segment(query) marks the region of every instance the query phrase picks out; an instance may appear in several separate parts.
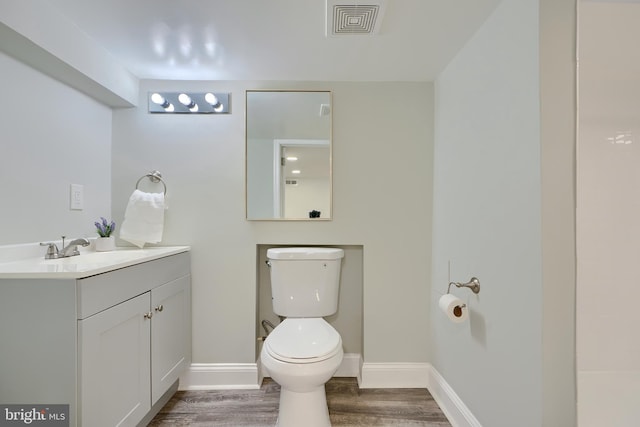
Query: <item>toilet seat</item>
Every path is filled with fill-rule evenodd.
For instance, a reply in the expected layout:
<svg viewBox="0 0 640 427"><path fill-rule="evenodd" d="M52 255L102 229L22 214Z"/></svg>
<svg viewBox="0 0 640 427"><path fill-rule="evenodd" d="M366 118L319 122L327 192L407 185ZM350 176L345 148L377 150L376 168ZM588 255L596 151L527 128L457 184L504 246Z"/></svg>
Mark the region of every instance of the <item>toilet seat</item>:
<svg viewBox="0 0 640 427"><path fill-rule="evenodd" d="M330 358L340 352L342 348L342 342L339 333L328 323L322 318L287 318L276 327L268 336L264 343L265 348L271 357L284 362L300 364L319 362Z"/></svg>

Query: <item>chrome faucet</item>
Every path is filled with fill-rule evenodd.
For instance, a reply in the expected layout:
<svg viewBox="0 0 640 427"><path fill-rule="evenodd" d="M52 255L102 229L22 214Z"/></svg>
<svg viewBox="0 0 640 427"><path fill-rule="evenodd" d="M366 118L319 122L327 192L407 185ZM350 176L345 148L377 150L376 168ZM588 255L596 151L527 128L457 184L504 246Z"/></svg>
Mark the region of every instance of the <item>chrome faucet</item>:
<svg viewBox="0 0 640 427"><path fill-rule="evenodd" d="M63 249L59 250L56 244L52 242L40 243L40 246L48 246L47 251L45 255L45 259L54 259L73 256L80 255L78 248L80 246L87 247L90 243L87 239L83 238L76 239L71 241L68 245L64 246L64 241L66 236L62 236L62 243Z"/></svg>
<svg viewBox="0 0 640 427"><path fill-rule="evenodd" d="M63 239L63 248L61 251L61 257L68 257L72 256L81 255L78 249L78 245L79 246L87 247L90 243L87 239L83 238L73 239L65 248Z"/></svg>

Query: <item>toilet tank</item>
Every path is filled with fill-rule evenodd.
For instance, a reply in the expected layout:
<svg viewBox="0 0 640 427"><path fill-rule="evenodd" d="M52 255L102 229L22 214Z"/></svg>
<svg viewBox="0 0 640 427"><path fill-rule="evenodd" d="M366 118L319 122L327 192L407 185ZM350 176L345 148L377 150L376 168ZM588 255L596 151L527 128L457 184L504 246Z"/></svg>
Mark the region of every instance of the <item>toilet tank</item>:
<svg viewBox="0 0 640 427"><path fill-rule="evenodd" d="M322 317L332 315L337 311L339 292L339 284L341 261L344 256L344 250L337 248L315 247L292 247L288 248L272 248L267 250L267 255L270 271L273 311L276 315L288 317Z"/></svg>

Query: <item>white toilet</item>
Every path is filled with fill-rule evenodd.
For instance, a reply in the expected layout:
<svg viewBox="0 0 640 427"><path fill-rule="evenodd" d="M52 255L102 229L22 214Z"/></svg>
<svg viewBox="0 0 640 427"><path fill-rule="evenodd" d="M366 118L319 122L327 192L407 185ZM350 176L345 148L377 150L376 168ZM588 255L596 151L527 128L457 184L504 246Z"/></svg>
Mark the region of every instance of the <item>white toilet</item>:
<svg viewBox="0 0 640 427"><path fill-rule="evenodd" d="M261 363L273 380L281 386L280 402L277 427L325 427L331 425L327 405L324 385L333 375L341 364L343 357L342 341L339 333L322 318L333 314L337 311L341 261L345 252L339 248L295 247L268 249L267 254L271 280L273 309L276 315L286 317L266 338L261 353Z"/></svg>

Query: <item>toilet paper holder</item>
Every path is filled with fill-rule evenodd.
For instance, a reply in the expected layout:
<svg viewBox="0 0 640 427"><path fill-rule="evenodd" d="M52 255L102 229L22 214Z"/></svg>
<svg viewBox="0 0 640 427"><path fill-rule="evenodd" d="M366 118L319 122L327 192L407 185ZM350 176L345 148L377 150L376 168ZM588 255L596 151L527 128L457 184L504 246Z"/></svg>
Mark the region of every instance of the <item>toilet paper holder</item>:
<svg viewBox="0 0 640 427"><path fill-rule="evenodd" d="M469 282L465 283L454 282L450 282L448 288L447 293L450 293L450 289L452 285L453 285L459 288L464 287L468 288L477 295L480 291L480 281L476 277L472 277Z"/></svg>

